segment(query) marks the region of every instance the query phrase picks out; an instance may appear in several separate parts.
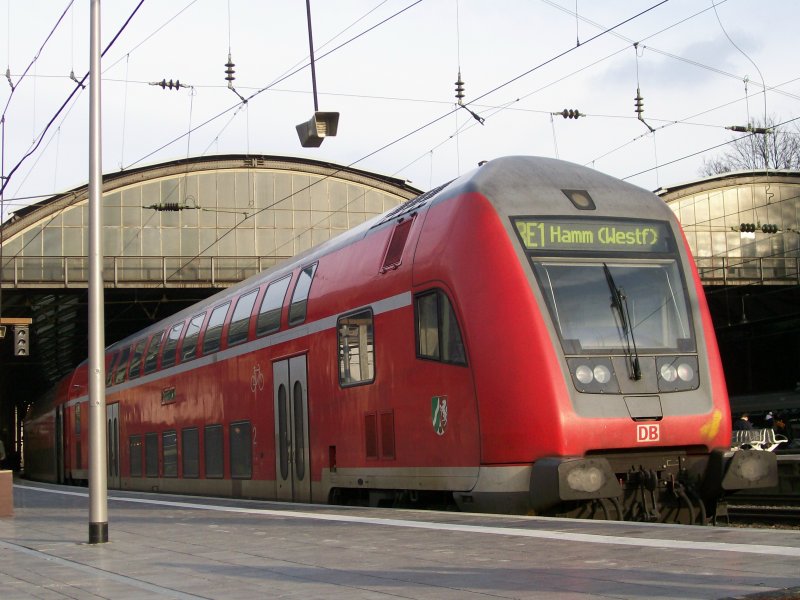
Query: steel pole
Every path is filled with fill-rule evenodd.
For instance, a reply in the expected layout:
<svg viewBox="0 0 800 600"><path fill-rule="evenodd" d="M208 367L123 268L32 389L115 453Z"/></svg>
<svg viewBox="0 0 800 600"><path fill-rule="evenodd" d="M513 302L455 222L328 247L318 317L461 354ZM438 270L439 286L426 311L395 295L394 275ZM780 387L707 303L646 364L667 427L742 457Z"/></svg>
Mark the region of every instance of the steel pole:
<svg viewBox="0 0 800 600"><path fill-rule="evenodd" d="M310 0L306 0L308 32L310 52L310 62L312 78L314 109L316 113L318 110L317 89L316 82L315 65L313 41L311 18Z"/></svg>
<svg viewBox="0 0 800 600"><path fill-rule="evenodd" d="M102 218L101 116L100 21L100 0L91 0L90 23L90 84L89 169L89 284L88 288L89 350L89 370L88 374L89 396L89 544L104 543L108 541L107 503L107 454L105 384L103 257Z"/></svg>

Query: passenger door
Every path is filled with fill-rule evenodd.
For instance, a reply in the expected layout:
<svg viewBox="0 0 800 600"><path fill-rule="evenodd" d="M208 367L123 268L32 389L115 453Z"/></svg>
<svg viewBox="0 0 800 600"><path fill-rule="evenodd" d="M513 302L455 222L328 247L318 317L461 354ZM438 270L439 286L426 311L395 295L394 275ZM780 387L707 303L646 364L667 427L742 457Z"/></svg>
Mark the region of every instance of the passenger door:
<svg viewBox="0 0 800 600"><path fill-rule="evenodd" d="M56 406L55 438L56 477L56 483L62 484L65 483L64 453L65 444L64 429L63 406Z"/></svg>
<svg viewBox="0 0 800 600"><path fill-rule="evenodd" d="M117 489L121 488L120 475L119 452L119 403L107 405L107 487Z"/></svg>
<svg viewBox="0 0 800 600"><path fill-rule="evenodd" d="M302 502L311 502L311 488L309 454L308 400L307 395L307 366L306 355L273 363L273 380L275 427L276 469L276 494L278 499Z"/></svg>

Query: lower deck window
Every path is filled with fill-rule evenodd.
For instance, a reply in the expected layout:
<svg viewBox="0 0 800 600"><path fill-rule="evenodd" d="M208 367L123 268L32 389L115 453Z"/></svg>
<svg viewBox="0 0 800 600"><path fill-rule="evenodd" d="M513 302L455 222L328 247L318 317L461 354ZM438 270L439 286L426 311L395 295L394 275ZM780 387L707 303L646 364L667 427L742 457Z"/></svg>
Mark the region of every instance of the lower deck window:
<svg viewBox="0 0 800 600"><path fill-rule="evenodd" d="M142 436L131 436L129 440L129 457L130 477L142 477Z"/></svg>
<svg viewBox="0 0 800 600"><path fill-rule="evenodd" d="M204 437L205 478L222 478L224 475L223 442L223 430L221 425L210 425L205 428Z"/></svg>
<svg viewBox="0 0 800 600"><path fill-rule="evenodd" d="M158 433L147 433L145 436L145 475L148 477L158 477L159 473L158 464Z"/></svg>
<svg viewBox="0 0 800 600"><path fill-rule="evenodd" d="M230 446L231 478L248 479L252 476L251 425L250 422L245 421L230 424Z"/></svg>
<svg viewBox="0 0 800 600"><path fill-rule="evenodd" d="M184 478L195 478L199 477L199 433L197 428L191 428L182 430L182 474Z"/></svg>
<svg viewBox="0 0 800 600"><path fill-rule="evenodd" d="M177 431L168 431L162 433L162 446L163 468L163 477L177 477L178 473L177 438Z"/></svg>

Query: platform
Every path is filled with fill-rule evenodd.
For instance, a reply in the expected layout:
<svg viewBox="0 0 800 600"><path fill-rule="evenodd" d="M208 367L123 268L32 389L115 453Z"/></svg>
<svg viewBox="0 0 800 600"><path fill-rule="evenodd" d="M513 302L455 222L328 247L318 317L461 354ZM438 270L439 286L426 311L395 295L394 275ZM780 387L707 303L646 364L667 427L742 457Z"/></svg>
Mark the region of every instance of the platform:
<svg viewBox="0 0 800 600"><path fill-rule="evenodd" d="M109 543L88 545L88 490L16 481L14 488L14 516L0 519L0 596L3 600L79 598L83 599L218 598L227 600L265 598L346 600L403 598L436 599L537 598L546 599L664 599L779 598L800 597L800 531L718 527L711 528L452 513L302 505L115 492L109 492Z"/></svg>

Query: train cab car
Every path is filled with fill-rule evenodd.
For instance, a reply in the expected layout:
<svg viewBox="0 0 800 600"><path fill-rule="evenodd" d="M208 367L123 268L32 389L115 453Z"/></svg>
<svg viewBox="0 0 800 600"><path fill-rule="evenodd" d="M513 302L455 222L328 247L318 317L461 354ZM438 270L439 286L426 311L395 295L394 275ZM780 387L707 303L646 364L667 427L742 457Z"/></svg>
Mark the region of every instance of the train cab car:
<svg viewBox="0 0 800 600"><path fill-rule="evenodd" d="M587 168L552 159L513 157L498 159L109 347L106 360L109 485L118 488L298 501L414 506L456 506L464 510L705 524L714 517L718 501L732 490L775 485L776 463L770 452L731 451L728 400L711 322L694 265L674 214L655 195ZM65 415L50 440L57 467L78 482L85 471L77 467L86 428L75 414L87 402L84 365L77 370L74 385L57 389L53 403Z"/></svg>

